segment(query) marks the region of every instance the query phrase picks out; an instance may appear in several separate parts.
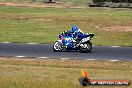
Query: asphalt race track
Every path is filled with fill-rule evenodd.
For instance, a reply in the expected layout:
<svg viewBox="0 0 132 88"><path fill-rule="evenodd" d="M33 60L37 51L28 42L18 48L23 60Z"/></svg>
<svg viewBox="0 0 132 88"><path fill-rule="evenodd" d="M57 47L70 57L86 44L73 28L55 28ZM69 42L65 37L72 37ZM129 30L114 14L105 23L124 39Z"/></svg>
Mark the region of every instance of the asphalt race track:
<svg viewBox="0 0 132 88"><path fill-rule="evenodd" d="M132 47L114 47L98 46L93 46L93 48L92 53L82 53L73 51L57 52L53 52L52 47L52 45L50 44L27 44L11 43L0 43L0 56L18 56L22 57L20 56L33 57L40 57L57 58L61 58L78 59L90 59L107 60L124 60L131 61L132 59Z"/></svg>

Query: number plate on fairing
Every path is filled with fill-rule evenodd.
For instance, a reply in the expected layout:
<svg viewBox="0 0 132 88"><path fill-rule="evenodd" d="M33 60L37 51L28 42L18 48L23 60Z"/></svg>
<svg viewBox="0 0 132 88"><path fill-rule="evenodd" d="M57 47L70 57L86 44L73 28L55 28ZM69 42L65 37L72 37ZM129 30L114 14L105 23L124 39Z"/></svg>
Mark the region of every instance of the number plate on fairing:
<svg viewBox="0 0 132 88"><path fill-rule="evenodd" d="M82 43L86 42L90 40L90 37L88 37L81 40Z"/></svg>

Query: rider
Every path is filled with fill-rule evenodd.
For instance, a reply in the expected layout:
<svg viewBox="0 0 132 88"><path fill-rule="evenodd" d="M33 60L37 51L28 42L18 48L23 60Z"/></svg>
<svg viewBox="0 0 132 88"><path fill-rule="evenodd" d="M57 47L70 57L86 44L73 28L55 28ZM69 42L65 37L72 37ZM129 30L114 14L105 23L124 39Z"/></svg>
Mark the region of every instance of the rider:
<svg viewBox="0 0 132 88"><path fill-rule="evenodd" d="M74 39L74 40L78 42L80 40L85 37L86 37L86 34L85 34L75 25L73 26L72 27L69 31L65 31L61 34L64 35L62 34L69 36Z"/></svg>
<svg viewBox="0 0 132 88"><path fill-rule="evenodd" d="M72 25L71 31L70 29L69 33L72 33L78 36L79 35L84 33L75 25L73 27Z"/></svg>
<svg viewBox="0 0 132 88"><path fill-rule="evenodd" d="M80 40L86 36L75 24L74 26L72 26L71 30L67 32L74 34L72 35L74 35L74 39L77 41L78 40Z"/></svg>
<svg viewBox="0 0 132 88"><path fill-rule="evenodd" d="M65 31L58 37L61 37L63 35L69 36L69 37L73 39L70 41L75 42L77 43L75 44L78 44L80 40L84 38L85 36L86 38L86 34L85 34L75 25L73 26L72 27L69 31ZM63 42L65 42L64 40Z"/></svg>

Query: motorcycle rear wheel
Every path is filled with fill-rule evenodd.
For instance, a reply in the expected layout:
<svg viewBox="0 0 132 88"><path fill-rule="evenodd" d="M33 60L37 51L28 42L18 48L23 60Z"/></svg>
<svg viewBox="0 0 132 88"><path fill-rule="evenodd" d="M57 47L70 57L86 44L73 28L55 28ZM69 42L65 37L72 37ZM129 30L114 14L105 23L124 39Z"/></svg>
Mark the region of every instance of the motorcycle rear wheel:
<svg viewBox="0 0 132 88"><path fill-rule="evenodd" d="M92 47L92 43L90 42L86 43L83 43L81 47L80 45L80 52L82 53L86 53L91 52Z"/></svg>

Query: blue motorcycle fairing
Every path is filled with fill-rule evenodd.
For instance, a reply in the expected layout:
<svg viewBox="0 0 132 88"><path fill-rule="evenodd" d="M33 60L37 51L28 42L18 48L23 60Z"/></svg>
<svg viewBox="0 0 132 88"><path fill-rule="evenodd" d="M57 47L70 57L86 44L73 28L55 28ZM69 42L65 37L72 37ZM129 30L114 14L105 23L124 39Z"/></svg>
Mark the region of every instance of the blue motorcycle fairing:
<svg viewBox="0 0 132 88"><path fill-rule="evenodd" d="M72 37L68 36L64 36L64 39L62 41L63 45L67 47L67 49L73 49L74 45L72 43Z"/></svg>
<svg viewBox="0 0 132 88"><path fill-rule="evenodd" d="M82 39L88 37L88 35L84 34L79 34L75 36L79 37L77 38L81 40Z"/></svg>

